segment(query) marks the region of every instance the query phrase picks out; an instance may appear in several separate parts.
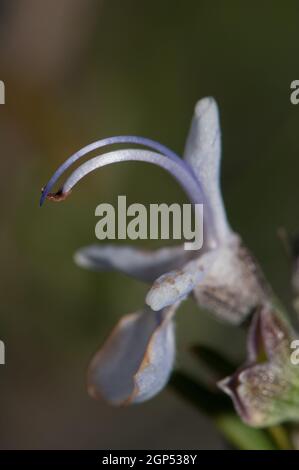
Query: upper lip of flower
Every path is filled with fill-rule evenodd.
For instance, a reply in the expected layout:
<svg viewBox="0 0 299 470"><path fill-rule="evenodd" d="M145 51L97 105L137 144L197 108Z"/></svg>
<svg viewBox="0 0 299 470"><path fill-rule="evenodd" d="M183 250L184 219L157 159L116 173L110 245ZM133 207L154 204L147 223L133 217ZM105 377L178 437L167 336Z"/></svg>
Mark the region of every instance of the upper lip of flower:
<svg viewBox="0 0 299 470"><path fill-rule="evenodd" d="M217 106L213 98L205 98L198 102L184 153L184 159L179 158L173 151L158 143L141 137L123 136L100 140L81 149L64 162L53 175L43 190L40 202L41 206L45 199L63 200L82 177L99 167L116 162L135 160L156 164L169 171L184 188L193 203L204 203L204 252L190 259L190 252L183 252L180 247L161 249L149 257L146 252L125 247L88 247L77 253L75 259L79 265L100 270L116 269L136 277L152 281L157 278L146 298L147 306L143 312L124 319L92 362L91 371L89 375L89 389L93 395L103 394L113 402L127 402L131 400L139 401L148 397L160 390L168 378L173 362L173 315L180 302L193 290L203 285L211 267L217 264L209 280L206 292L197 291L197 300L206 306L212 296L213 310L220 306L221 316L223 312L236 323L244 318L259 299L261 290L254 271L240 255L239 248L239 239L233 234L227 221L219 184L219 173L221 156L220 147L220 132ZM151 150L130 149L113 151L91 159L84 163L71 174L57 193L50 193L53 186L66 169L89 152L105 146L118 143L137 144L153 149ZM117 400L114 393L110 394L109 383L115 381L115 374L127 374L126 379L127 388ZM128 345L128 339L141 324L145 325L144 333L140 334L141 340L132 346ZM242 275L248 284L243 293L239 286ZM166 350L161 351L161 337L167 338ZM148 315L156 319L155 325L148 326ZM246 302L240 312L237 308L242 301ZM161 353L167 362L161 367ZM240 302L235 302L238 295L242 296ZM232 299L228 305L224 304L227 298ZM128 361L131 367L126 367L123 361ZM228 258L232 266L225 265ZM115 347L110 349L111 340ZM234 292L236 282L238 292ZM117 377L116 383L122 381Z"/></svg>

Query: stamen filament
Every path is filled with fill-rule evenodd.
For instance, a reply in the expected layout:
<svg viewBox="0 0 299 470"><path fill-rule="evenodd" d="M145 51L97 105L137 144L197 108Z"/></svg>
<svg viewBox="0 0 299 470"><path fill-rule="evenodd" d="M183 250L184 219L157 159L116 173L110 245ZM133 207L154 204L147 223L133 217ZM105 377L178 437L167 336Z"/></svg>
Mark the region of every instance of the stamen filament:
<svg viewBox="0 0 299 470"><path fill-rule="evenodd" d="M150 148L162 154L171 159L181 160L177 154L167 147L151 139L135 136L116 136L113 137L102 139L92 143L84 147L72 155L58 168L42 191L42 194L40 200L40 206L41 206L54 185L63 173L75 162L83 157L90 152L95 150L109 145L118 144L133 144L142 145Z"/></svg>
<svg viewBox="0 0 299 470"><path fill-rule="evenodd" d="M169 172L180 184L187 194L190 200L194 203L201 203L205 204L204 197L199 183L195 177L190 171L188 166L180 158L178 163L175 159L171 159L158 153L139 149L126 149L124 150L117 150L94 157L81 165L70 175L59 192L60 197L70 192L75 185L85 176L98 168L115 163L129 161L140 161L157 165Z"/></svg>

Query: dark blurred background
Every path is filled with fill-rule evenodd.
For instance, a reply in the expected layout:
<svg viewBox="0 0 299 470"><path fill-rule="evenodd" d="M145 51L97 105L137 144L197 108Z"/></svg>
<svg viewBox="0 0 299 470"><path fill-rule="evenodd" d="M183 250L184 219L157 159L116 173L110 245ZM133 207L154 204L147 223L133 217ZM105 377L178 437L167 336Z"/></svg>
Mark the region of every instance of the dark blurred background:
<svg viewBox="0 0 299 470"><path fill-rule="evenodd" d="M116 273L96 274L79 269L72 261L73 252L82 245L96 242L94 208L101 202L115 202L118 194L126 194L129 202L185 201L185 196L176 183L162 170L138 163L107 167L85 179L66 204L38 206L40 189L59 164L75 150L101 137L122 134L144 135L160 141L182 153L195 102L206 95L213 95L220 105L223 141L222 187L230 221L256 255L278 295L290 308L289 265L277 236L277 227L284 226L291 231L298 229L299 171L299 108L290 103L290 82L299 78L298 53L298 2L218 2L198 0L173 1L103 0L0 0L0 78L6 84L6 104L0 106L1 190L1 299L0 338L6 343L6 366L0 366L0 448L149 448L222 448L222 439L206 418L179 399L168 388L150 402L135 407L116 409L88 397L85 386L85 372L90 358L120 316L141 306L148 287ZM177 365L198 373L188 350L191 344L199 343L216 347L232 358L241 358L244 353L243 336L239 330L223 325L188 301L181 308L177 316L178 351Z"/></svg>

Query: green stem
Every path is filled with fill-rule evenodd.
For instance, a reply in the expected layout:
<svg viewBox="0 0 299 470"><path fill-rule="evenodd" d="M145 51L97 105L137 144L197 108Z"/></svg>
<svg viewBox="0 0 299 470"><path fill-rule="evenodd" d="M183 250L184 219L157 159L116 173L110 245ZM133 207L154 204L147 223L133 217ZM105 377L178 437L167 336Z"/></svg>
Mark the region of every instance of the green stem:
<svg viewBox="0 0 299 470"><path fill-rule="evenodd" d="M229 442L237 449L242 450L273 450L277 449L273 441L264 430L253 428L244 424L238 416L232 412L230 413L222 414L214 417L213 421L226 439Z"/></svg>
<svg viewBox="0 0 299 470"><path fill-rule="evenodd" d="M284 426L280 425L276 425L278 426L273 426L268 428L267 430L273 440L276 444L278 449L283 450L289 450L293 449L293 446L290 440L289 435L287 431Z"/></svg>

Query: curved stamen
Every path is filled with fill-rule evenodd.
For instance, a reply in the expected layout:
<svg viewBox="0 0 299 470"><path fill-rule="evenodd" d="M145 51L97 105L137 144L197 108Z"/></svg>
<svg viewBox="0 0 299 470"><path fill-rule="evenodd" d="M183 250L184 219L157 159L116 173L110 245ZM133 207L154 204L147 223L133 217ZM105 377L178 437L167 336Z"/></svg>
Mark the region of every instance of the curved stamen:
<svg viewBox="0 0 299 470"><path fill-rule="evenodd" d="M123 150L117 150L94 157L81 165L71 174L56 195L50 194L50 199L56 198L56 200L60 200L66 197L72 189L84 176L101 167L115 163L129 161L140 161L158 165L167 171L178 181L185 191L192 202L198 204L202 203L206 204L205 198L198 181L190 171L188 166L180 159L177 160L168 158L158 153L146 150L136 149L127 149Z"/></svg>
<svg viewBox="0 0 299 470"><path fill-rule="evenodd" d="M202 190L199 182L196 178L189 170L188 165L178 158L179 162L154 152L138 149L127 149L125 150L113 151L93 158L84 163L75 170L68 178L61 189L55 194L50 194L48 198L55 201L60 201L65 199L70 193L73 187L84 177L88 174L101 167L114 163L130 161L139 161L154 164L161 167L167 171L177 180L184 190L193 204L204 204L205 230L211 234L215 233L214 226L214 222L209 204ZM211 235L207 236L212 245L217 244L217 240Z"/></svg>
<svg viewBox="0 0 299 470"><path fill-rule="evenodd" d="M42 191L42 194L40 200L40 206L41 206L54 185L60 177L71 165L84 156L88 153L100 148L110 145L117 144L133 144L142 145L150 148L170 158L170 159L181 160L178 155L167 147L153 140L146 138L135 136L117 136L113 137L102 139L92 143L84 147L72 155L58 168Z"/></svg>

